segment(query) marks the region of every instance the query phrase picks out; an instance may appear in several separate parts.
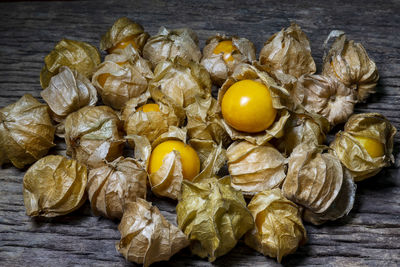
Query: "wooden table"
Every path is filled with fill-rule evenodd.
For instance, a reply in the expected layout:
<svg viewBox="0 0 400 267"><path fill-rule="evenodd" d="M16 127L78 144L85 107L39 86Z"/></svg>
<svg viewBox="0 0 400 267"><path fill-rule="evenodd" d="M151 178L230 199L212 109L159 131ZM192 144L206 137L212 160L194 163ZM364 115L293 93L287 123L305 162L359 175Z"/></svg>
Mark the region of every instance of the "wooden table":
<svg viewBox="0 0 400 267"><path fill-rule="evenodd" d="M96 2L76 1L22 2L0 3L0 107L10 104L27 92L40 99L39 73L43 65L43 58L61 38L67 38L85 41L98 46L100 38L118 17L126 16L142 24L150 34L155 34L161 25L169 28L190 27L198 33L202 47L209 36L219 32L246 37L255 43L258 52L269 36L295 21L302 27L311 41L312 52L320 71L323 53L322 44L329 32L334 29L344 30L350 38L362 43L376 63L381 77L375 94L368 99L368 103L357 105L356 112L375 111L383 114L400 130L400 1L301 1L295 2L284 0L266 2L262 1L135 1L102 1ZM116 222L92 216L88 203L72 214L49 220L32 219L25 215L22 194L22 182L24 171L8 165L0 168L0 266L63 266L78 265L115 266L132 265L116 252L114 245L119 239ZM283 265L311 265L348 266L352 265L391 266L400 265L400 180L399 161L400 140L397 134L395 141L395 165L380 172L376 177L358 184L355 206L347 217L319 227L306 225L309 241L294 254L284 258ZM276 266L277 262L256 252L239 242L236 248L215 262L216 266ZM173 266L211 266L207 261L190 255L190 250L186 249L173 257L167 264ZM156 204L171 222L175 223L175 202L157 199L150 195L149 200ZM62 139L57 139L57 147L50 152L64 154L65 146ZM164 262L158 266L166 266Z"/></svg>

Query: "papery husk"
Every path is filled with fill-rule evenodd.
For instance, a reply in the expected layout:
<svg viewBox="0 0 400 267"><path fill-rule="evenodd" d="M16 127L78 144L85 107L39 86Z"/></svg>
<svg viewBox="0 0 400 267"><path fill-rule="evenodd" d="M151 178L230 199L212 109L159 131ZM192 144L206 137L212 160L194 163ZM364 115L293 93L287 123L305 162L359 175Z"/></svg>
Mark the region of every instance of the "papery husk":
<svg viewBox="0 0 400 267"><path fill-rule="evenodd" d="M109 106L86 106L76 112L69 114L65 122L65 140L67 147L67 154L72 156L72 158L76 159L82 163L86 164L90 169L98 167L104 164L104 160L112 161L122 155L124 143L123 136L121 131L122 127L121 123L116 113Z"/></svg>
<svg viewBox="0 0 400 267"><path fill-rule="evenodd" d="M252 228L254 224L252 215L246 207L246 203L241 193L230 186L230 181L229 176L221 179L211 178L203 182L195 183L184 181L182 185L182 194L176 207L178 227L188 236L192 253L203 258L207 256L210 263L218 257L227 253L235 246L237 242L246 232Z"/></svg>
<svg viewBox="0 0 400 267"><path fill-rule="evenodd" d="M336 155L345 167L349 169L355 181L360 181L375 175L384 167L388 166L394 162L393 149L393 143L394 137L397 131L395 127L382 115L377 113L365 113L351 116L345 125L344 132L339 132L330 146L334 151ZM384 147L385 154L380 157L371 157L363 146L355 137L357 136L371 138L381 143Z"/></svg>
<svg viewBox="0 0 400 267"><path fill-rule="evenodd" d="M192 30L188 28L177 29L173 30L168 30L164 27L161 27L156 35L149 38L145 45L143 49L143 56L151 62L154 67L161 62L165 60L172 60L177 57L183 58L188 61L196 61L198 64L202 56L200 50L198 46L198 38L196 33Z"/></svg>
<svg viewBox="0 0 400 267"><path fill-rule="evenodd" d="M187 117L187 123L186 127L188 132L188 136L192 139L211 140L217 143L222 143L225 148L232 142L230 137L225 130L222 124L221 109L216 100L212 97L205 98L195 97L195 102L189 105L185 108Z"/></svg>
<svg viewBox="0 0 400 267"><path fill-rule="evenodd" d="M181 230L166 220L157 207L148 202L143 199L138 198L136 202L127 203L121 222L118 227L121 234L121 239L116 245L116 249L129 261L141 264L146 267L155 262L168 260L177 252L189 245L188 240Z"/></svg>
<svg viewBox="0 0 400 267"><path fill-rule="evenodd" d="M268 143L261 145L255 145L246 141L234 142L227 150L228 166L229 173L231 177L231 186L237 190L241 191L246 196L251 196L261 191L280 187L286 176L286 168L287 160L278 150Z"/></svg>
<svg viewBox="0 0 400 267"><path fill-rule="evenodd" d="M356 91L358 101L362 102L366 100L369 95L374 92L379 76L375 62L370 59L364 47L360 43L356 43L352 40L347 40L345 34L342 32L336 31L332 31L325 42L325 46L332 37L337 37L330 49L328 53L324 58L323 69L322 74L339 80L351 89Z"/></svg>
<svg viewBox="0 0 400 267"><path fill-rule="evenodd" d="M77 71L81 74L90 79L98 64L100 64L100 55L97 48L87 43L73 40L63 39L59 42L58 42L54 48L44 59L45 65L42 69L40 75L40 83L43 89L47 88L49 84L51 77L57 74L61 66L66 66Z"/></svg>
<svg viewBox="0 0 400 267"><path fill-rule="evenodd" d="M218 85L222 85L225 80L232 74L234 69L238 64L243 63L250 63L256 60L256 53L254 45L252 42L245 38L240 38L236 36L229 37L225 35L218 34L207 39L206 45L203 50L203 55L201 63L207 70L210 74L213 82ZM232 43L236 49L231 54L233 60L226 62L223 57L223 53L215 54L214 51L217 45L222 41L228 41L226 40L232 41Z"/></svg>
<svg viewBox="0 0 400 267"><path fill-rule="evenodd" d="M87 182L87 169L85 165L81 164L75 160L69 159L59 155L49 155L39 160L27 170L24 176L23 185L23 192L24 202L26 209L26 214L33 217L37 216L50 217L65 215L79 208L85 202L86 198L85 190Z"/></svg>
<svg viewBox="0 0 400 267"><path fill-rule="evenodd" d="M41 95L44 101L48 104L51 111L50 114L53 120L60 124L56 127L61 131L57 131L57 135L63 137L64 123L65 118L71 113L85 106L95 106L98 100L97 95L97 90L86 77L80 74L80 73L65 66L59 68L59 73L51 78L49 86L45 89L41 91Z"/></svg>
<svg viewBox="0 0 400 267"><path fill-rule="evenodd" d="M330 129L330 125L328 120L324 117L320 115L302 110L299 109L294 112L291 112L288 120L285 126L284 131L284 135L280 138L274 141L274 143L279 150L287 156L291 154L294 148L301 144L306 143L311 146L313 145L316 146L321 145L326 141L326 136Z"/></svg>
<svg viewBox="0 0 400 267"><path fill-rule="evenodd" d="M11 162L15 167L20 168L32 163L46 155L49 149L55 145L53 142L54 138L55 128L52 124L48 111L50 110L47 105L41 103L29 94L25 94L16 102L5 107L0 110L0 166L6 163Z"/></svg>
<svg viewBox="0 0 400 267"><path fill-rule="evenodd" d="M232 140L245 140L253 144L262 145L264 144L273 138L277 138L282 137L284 133L283 129L290 115L288 109L293 108L294 104L291 99L289 92L284 87L279 87L271 77L266 73L249 64L240 64L235 69L234 73L224 83L218 93L218 105L221 106L223 97L227 90L235 83L241 80L249 79L250 80L254 80L263 84L268 88L271 95L273 107L277 110L277 114L275 120L271 126L267 129L258 133L249 133L238 131L230 126L223 119L221 122L226 131Z"/></svg>
<svg viewBox="0 0 400 267"><path fill-rule="evenodd" d="M107 50L114 47L121 42L132 39L136 45L140 52L143 48L149 36L148 32L144 32L144 28L139 24L133 21L126 17L122 17L115 21L112 27L108 30L106 34L102 36L100 44L100 50Z"/></svg>
<svg viewBox="0 0 400 267"><path fill-rule="evenodd" d="M298 78L305 74L312 74L316 72L316 66L311 54L311 50L308 38L298 25L294 23L286 29L283 29L279 32L272 35L262 48L259 58L260 64L264 65L268 71L268 73L278 80L281 85L286 85L291 84Z"/></svg>
<svg viewBox="0 0 400 267"><path fill-rule="evenodd" d="M294 101L298 104L302 105L307 111L316 113L321 115L328 119L331 125L335 125L346 122L348 118L353 114L354 106L357 101L355 91L345 86L343 83L336 79L332 79L328 76L316 75L303 75L296 83L292 92Z"/></svg>
<svg viewBox="0 0 400 267"><path fill-rule="evenodd" d="M245 242L246 244L264 255L275 258L280 263L283 257L295 252L300 245L304 245L307 240L306 230L302 222L300 209L296 204L290 201L283 196L280 189L273 189L260 192L254 196L248 206L248 208L252 214L255 222L255 227L245 235Z"/></svg>
<svg viewBox="0 0 400 267"><path fill-rule="evenodd" d="M176 58L172 61L163 61L157 65L154 71L154 79L149 83L149 88L158 88L166 95L174 101L178 106L185 107L195 102L195 97L198 96L203 98L207 98L211 96L211 87L212 85L209 73L207 71L202 65L193 61L187 61L181 58Z"/></svg>
<svg viewBox="0 0 400 267"><path fill-rule="evenodd" d="M97 216L101 215L102 216L113 219L121 219L124 212L124 206L129 202L134 202L138 198L146 199L147 173L135 159L120 157L112 162L108 162L103 166L90 170L88 179L87 190L89 199L93 213Z"/></svg>

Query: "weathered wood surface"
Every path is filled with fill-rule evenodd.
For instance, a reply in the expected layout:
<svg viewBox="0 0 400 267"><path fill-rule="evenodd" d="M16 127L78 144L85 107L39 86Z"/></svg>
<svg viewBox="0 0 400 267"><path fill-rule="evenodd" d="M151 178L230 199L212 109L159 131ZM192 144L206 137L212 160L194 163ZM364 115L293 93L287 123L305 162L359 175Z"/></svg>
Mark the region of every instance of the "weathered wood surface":
<svg viewBox="0 0 400 267"><path fill-rule="evenodd" d="M202 47L208 36L221 32L243 36L253 41L259 51L264 41L275 32L295 21L302 27L309 37L313 54L320 70L323 53L322 44L328 33L334 29L344 30L350 38L363 43L371 57L376 61L381 77L376 94L368 99L368 103L357 106L356 112L376 111L385 114L400 130L400 3L396 1L302 1L221 1L135 1L82 2L78 1L24 2L0 3L0 107L10 104L27 92L38 98L40 92L39 75L43 62L43 58L62 37L81 40L98 46L100 37L119 16L126 16L143 24L146 30L152 34L156 33L159 26L165 26L169 28L190 27L198 33ZM92 216L88 203L73 214L50 220L32 219L25 215L22 196L22 181L24 172L8 165L0 169L0 266L65 266L74 265L119 266L130 265L116 251L114 247L119 238L116 222ZM347 266L353 265L394 266L400 265L400 138L397 134L395 145L396 165L384 170L375 177L358 184L355 207L346 218L318 227L306 225L310 241L294 254L283 259L283 265L314 265ZM241 241L233 251L214 262L218 266L278 266L275 260L263 256L247 247ZM167 263L162 262L159 266L210 266L209 262L190 255L190 251L186 249L176 255ZM175 223L175 202L150 198L170 221ZM65 147L62 140L58 139L58 145L51 153L64 153Z"/></svg>

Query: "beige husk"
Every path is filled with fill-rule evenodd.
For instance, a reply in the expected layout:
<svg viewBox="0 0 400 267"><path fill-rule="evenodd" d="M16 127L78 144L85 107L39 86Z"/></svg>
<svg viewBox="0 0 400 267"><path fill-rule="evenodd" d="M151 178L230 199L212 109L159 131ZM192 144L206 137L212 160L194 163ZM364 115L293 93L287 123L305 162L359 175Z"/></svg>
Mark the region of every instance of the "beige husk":
<svg viewBox="0 0 400 267"><path fill-rule="evenodd" d="M191 61L187 61L181 58L176 58L172 61L169 60L160 62L156 67L154 71L154 79L149 83L149 88L158 88L166 95L174 101L178 106L185 107L195 102L195 97L198 96L203 98L207 98L211 96L211 87L212 85L209 73L207 71L203 66L198 63Z"/></svg>
<svg viewBox="0 0 400 267"><path fill-rule="evenodd" d="M185 247L189 244L188 240L181 230L166 220L157 207L153 206L148 202L143 199L138 198L136 202L127 203L121 222L118 227L121 234L121 239L116 245L116 249L129 261L141 264L146 267L155 262L168 260L176 253Z"/></svg>
<svg viewBox="0 0 400 267"><path fill-rule="evenodd" d="M224 95L229 88L236 82L247 79L261 82L268 87L271 95L273 107L277 110L277 115L273 124L267 129L261 132L252 134L238 131L229 126L224 120L221 121L224 128L232 140L245 140L253 144L262 145L264 144L273 138L278 138L283 136L283 129L290 115L288 109L289 108L293 108L293 103L287 90L278 86L272 78L266 73L249 64L240 64L235 69L233 74L224 83L218 93L218 104L220 107Z"/></svg>
<svg viewBox="0 0 400 267"><path fill-rule="evenodd" d="M23 184L23 196L27 215L32 217L36 216L53 217L67 214L79 208L85 202L86 198L85 190L87 182L87 170L85 165L81 164L75 160L69 159L59 155L51 155L41 159L29 168L24 177Z"/></svg>
<svg viewBox="0 0 400 267"><path fill-rule="evenodd" d="M299 246L305 244L307 240L306 230L303 225L301 218L301 213L297 205L285 198L282 194L280 189L274 189L261 192L254 196L248 206L248 208L252 214L255 222L255 227L245 235L245 242L246 244L264 255L275 258L280 263L283 257L296 251Z"/></svg>
<svg viewBox="0 0 400 267"><path fill-rule="evenodd" d="M254 224L252 216L246 207L246 203L241 193L230 186L230 181L229 176L221 179L211 178L202 182L194 183L185 180L182 185L182 194L176 208L178 225L188 237L190 241L192 253L203 258L207 256L210 262L214 261L218 257L227 253L235 246L237 242L246 232L252 228Z"/></svg>
<svg viewBox="0 0 400 267"><path fill-rule="evenodd" d="M334 125L346 122L349 116L353 114L354 105L355 105L357 101L356 92L353 90L347 87L337 79L333 79L327 76L317 75L303 75L296 83L292 92L294 101L298 104L303 106L307 111L319 114L327 118L331 125Z"/></svg>
<svg viewBox="0 0 400 267"><path fill-rule="evenodd" d="M285 174L287 161L278 150L268 143L261 145L255 145L245 141L233 143L227 150L228 163L228 168L231 179L231 186L237 190L242 191L245 196L251 196L261 191L279 187L287 175Z"/></svg>
<svg viewBox="0 0 400 267"><path fill-rule="evenodd" d="M337 133L335 139L330 145L333 150L344 166L349 169L355 181L360 181L375 175L384 167L388 166L394 162L393 149L393 145L394 137L397 131L395 127L382 115L377 113L365 113L351 116L346 124L345 123L344 131ZM356 136L371 138L382 144L385 154L380 157L371 157L361 143L355 138Z"/></svg>
<svg viewBox="0 0 400 267"><path fill-rule="evenodd" d="M65 39L63 39L59 42L58 42L54 48L44 59L45 65L42 69L40 75L40 83L43 89L47 88L49 84L51 77L57 74L61 66L66 66L77 71L81 74L90 79L98 64L100 64L100 55L96 47L84 42L77 41Z"/></svg>
<svg viewBox="0 0 400 267"><path fill-rule="evenodd" d="M196 34L193 30L186 28L172 30L168 30L164 27L161 27L156 35L149 38L143 49L143 56L151 62L154 67L161 62L165 60L172 60L177 57L181 57L188 61L192 60L198 63L200 60L202 55L198 46L198 38Z"/></svg>
<svg viewBox="0 0 400 267"><path fill-rule="evenodd" d="M203 55L201 63L207 70L209 72L214 83L218 85L222 85L225 80L232 74L235 67L236 66L241 63L250 63L256 60L256 53L255 48L252 42L245 38L241 38L234 36L230 37L223 35L218 34L207 39L206 45L203 50ZM233 60L229 61L225 61L223 57L223 53L215 54L214 51L217 45L222 41L228 41L226 40L232 41L233 46L236 48L231 55Z"/></svg>
<svg viewBox="0 0 400 267"><path fill-rule="evenodd" d="M146 198L147 173L134 158L128 158L120 157L112 162L105 163L105 165L89 171L89 175L87 187L88 196L92 210L95 215L101 215L113 219L121 219L124 212L124 208L127 203L136 201L137 198Z"/></svg>
<svg viewBox="0 0 400 267"><path fill-rule="evenodd" d="M379 76L375 62L370 59L364 47L360 43L356 43L352 40L348 41L344 33L336 31L332 31L325 42L325 46L331 37L337 37L328 53L324 58L323 69L322 74L340 80L346 86L353 90L355 90L357 95L358 101L362 102L366 100L370 93L373 93L378 80Z"/></svg>
<svg viewBox="0 0 400 267"><path fill-rule="evenodd" d="M48 150L55 145L53 142L54 138L55 128L52 124L48 111L48 106L39 102L29 94L25 94L16 102L0 109L0 166L10 161L16 168L22 168L26 165L30 164L34 162L47 154Z"/></svg>
<svg viewBox="0 0 400 267"><path fill-rule="evenodd" d="M133 39L135 44L136 44L138 49L141 51L147 40L149 35L146 31L145 33L143 27L139 24L125 17L122 17L115 21L112 27L108 30L106 34L102 36L100 44L100 50L107 50L116 46L119 42L125 41L129 39Z"/></svg>
<svg viewBox="0 0 400 267"><path fill-rule="evenodd" d="M123 136L120 130L122 129L120 120L115 112L109 106L87 106L73 113L72 113L66 118L65 125L65 140L67 147L67 154L87 165L90 169L98 167L104 164L104 160L112 161L122 155L124 143Z"/></svg>

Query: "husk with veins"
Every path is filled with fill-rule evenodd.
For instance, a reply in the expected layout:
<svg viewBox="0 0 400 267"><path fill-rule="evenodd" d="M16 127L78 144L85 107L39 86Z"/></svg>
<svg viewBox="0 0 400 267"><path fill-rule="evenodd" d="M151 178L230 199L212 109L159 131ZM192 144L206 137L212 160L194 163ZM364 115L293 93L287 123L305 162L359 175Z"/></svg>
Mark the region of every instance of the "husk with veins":
<svg viewBox="0 0 400 267"><path fill-rule="evenodd" d="M332 37L336 37L327 55L324 56L324 60L322 74L339 80L345 85L356 92L358 102L364 102L370 94L375 92L375 88L379 78L378 70L374 61L370 59L364 47L360 43L356 43L352 40L348 40L343 32L339 31L332 31L325 42L325 46Z"/></svg>
<svg viewBox="0 0 400 267"><path fill-rule="evenodd" d="M350 117L344 128L345 131L337 133L334 140L329 146L334 150L335 154L346 168L348 168L355 181L360 181L375 175L384 167L388 166L394 162L393 147L394 137L397 131L395 127L382 115L377 113L366 113L362 114L357 114ZM384 155L380 157L371 157L364 147L355 137L359 137L358 136L372 139L379 142L384 147Z"/></svg>
<svg viewBox="0 0 400 267"><path fill-rule="evenodd" d="M50 217L65 215L79 208L86 201L87 169L85 165L81 164L75 160L58 155L50 155L41 159L31 166L25 174L23 182L23 192L24 202L26 210L26 214L33 217L37 216Z"/></svg>
<svg viewBox="0 0 400 267"><path fill-rule="evenodd" d="M188 239L180 229L166 220L157 207L143 199L138 198L136 202L127 203L121 222L118 227L121 234L121 239L116 245L116 249L129 261L141 264L146 267L155 262L169 260L172 256L185 247L189 245Z"/></svg>
<svg viewBox="0 0 400 267"><path fill-rule="evenodd" d="M278 138L282 137L284 133L283 129L290 115L288 109L292 109L294 106L289 93L286 89L277 85L274 80L265 72L260 70L254 66L247 64L241 64L236 67L234 73L224 83L218 93L218 104L220 107L224 95L229 88L236 82L247 79L256 81L262 83L268 88L272 98L272 105L277 111L277 116L271 126L267 129L258 133L249 133L238 131L229 126L224 120L221 121L224 128L232 140L245 140L253 144L262 145L264 144L273 138Z"/></svg>
<svg viewBox="0 0 400 267"><path fill-rule="evenodd" d="M303 75L296 83L292 92L294 101L298 104L303 106L307 111L316 113L327 118L331 125L335 125L346 122L349 117L353 114L354 107L357 102L355 91L347 87L337 79L333 79L327 76L317 75Z"/></svg>
<svg viewBox="0 0 400 267"><path fill-rule="evenodd" d="M172 61L168 60L159 63L154 70L154 79L149 84L149 88L159 88L161 92L171 98L178 106L185 107L195 102L195 97L198 96L202 98L207 98L211 96L211 87L212 85L209 73L207 71L202 65L193 61L188 61L182 58L176 58Z"/></svg>
<svg viewBox="0 0 400 267"><path fill-rule="evenodd" d="M188 136L192 139L211 140L217 143L222 143L225 148L231 143L231 139L222 124L221 108L216 100L212 97L205 98L195 97L195 102L189 105L185 109L187 118L187 122L186 129L187 127Z"/></svg>
<svg viewBox="0 0 400 267"><path fill-rule="evenodd" d="M171 30L167 30L165 27L161 27L156 35L149 38L145 45L143 49L143 56L151 62L154 67L161 62L165 60L172 60L177 57L183 58L187 61L193 61L199 63L202 56L200 50L198 46L198 38L196 33L192 30L188 28L184 28Z"/></svg>
<svg viewBox="0 0 400 267"><path fill-rule="evenodd" d="M106 34L102 36L100 44L100 50L107 50L116 46L120 42L132 39L139 50L141 52L149 36L148 32L144 32L144 28L139 24L125 17L122 17L115 21L111 28L108 30Z"/></svg>
<svg viewBox="0 0 400 267"><path fill-rule="evenodd" d="M235 36L229 37L225 35L218 34L207 39L206 45L203 50L203 55L201 63L207 70L210 74L212 79L215 84L222 85L225 80L232 74L235 67L236 66L241 63L250 63L256 60L256 53L254 45L252 42L245 38L240 38ZM232 43L236 49L231 54L233 60L229 61L225 61L223 57L223 53L215 54L214 51L217 45L222 41L228 41L232 41Z"/></svg>
<svg viewBox="0 0 400 267"><path fill-rule="evenodd" d="M0 166L6 163L11 162L15 167L20 168L32 163L46 155L49 149L55 145L53 142L54 138L55 128L52 124L49 112L49 108L46 104L42 104L29 94L25 94L18 101L0 109Z"/></svg>
<svg viewBox="0 0 400 267"><path fill-rule="evenodd" d="M87 187L88 196L92 210L95 215L101 215L113 219L121 219L124 212L124 208L127 203L136 201L137 198L146 198L147 184L147 172L135 159L120 157L111 162L106 162L103 166L90 170Z"/></svg>
<svg viewBox="0 0 400 267"><path fill-rule="evenodd" d="M286 168L287 160L278 150L268 143L261 145L255 145L246 141L234 142L227 150L228 166L229 173L231 177L231 186L237 190L241 191L246 196L251 196L261 191L280 187L286 176Z"/></svg>
<svg viewBox="0 0 400 267"><path fill-rule="evenodd" d="M294 203L283 196L280 189L264 190L254 196L248 205L248 208L252 214L255 222L255 227L245 235L245 244L266 256L276 258L279 264L284 256L294 253L300 245L304 245L307 240L306 230L302 222L300 208Z"/></svg>
<svg viewBox="0 0 400 267"><path fill-rule="evenodd" d="M187 236L190 241L190 246L192 253L203 258L207 257L210 262L214 261L218 257L227 253L235 246L237 242L246 232L252 228L254 224L252 215L246 207L246 203L241 193L230 186L229 176L221 179L210 178L201 182L194 183L187 181L183 181L182 194L176 209L178 226Z"/></svg>
<svg viewBox="0 0 400 267"><path fill-rule="evenodd" d="M98 167L104 164L104 160L112 161L122 155L124 143L122 132L122 125L117 115L114 110L107 106L87 106L75 112L70 114L65 121L65 140L67 147L67 155L87 165L90 169Z"/></svg>
<svg viewBox="0 0 400 267"><path fill-rule="evenodd" d="M96 47L84 42L66 39L63 39L59 42L58 42L54 48L44 59L45 65L42 69L40 75L40 83L43 89L47 88L49 84L51 77L57 74L61 66L66 66L77 71L84 76L90 79L100 61L100 54Z"/></svg>
<svg viewBox="0 0 400 267"><path fill-rule="evenodd" d="M324 153L324 147L317 147L304 144L296 147L289 158L288 170L287 175L282 187L282 191L284 196L297 204L302 206L316 217L324 218L324 220L335 220L346 215L351 209L354 202L355 190L355 186L350 174L340 162L336 156L330 153ZM347 194L340 194L343 190ZM317 220L310 220L313 223ZM342 205L337 203L346 203Z"/></svg>

